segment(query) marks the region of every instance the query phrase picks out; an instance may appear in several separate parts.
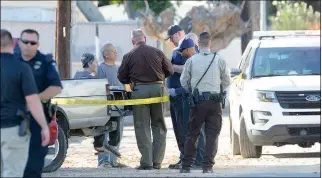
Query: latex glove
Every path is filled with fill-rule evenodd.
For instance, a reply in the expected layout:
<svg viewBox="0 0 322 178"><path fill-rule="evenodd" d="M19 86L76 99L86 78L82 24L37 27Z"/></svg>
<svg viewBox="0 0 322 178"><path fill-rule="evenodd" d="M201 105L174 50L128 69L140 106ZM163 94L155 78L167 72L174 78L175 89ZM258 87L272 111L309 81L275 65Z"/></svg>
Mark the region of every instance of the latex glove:
<svg viewBox="0 0 322 178"><path fill-rule="evenodd" d="M170 96L175 97L176 95L175 89L173 88L172 87L169 91Z"/></svg>

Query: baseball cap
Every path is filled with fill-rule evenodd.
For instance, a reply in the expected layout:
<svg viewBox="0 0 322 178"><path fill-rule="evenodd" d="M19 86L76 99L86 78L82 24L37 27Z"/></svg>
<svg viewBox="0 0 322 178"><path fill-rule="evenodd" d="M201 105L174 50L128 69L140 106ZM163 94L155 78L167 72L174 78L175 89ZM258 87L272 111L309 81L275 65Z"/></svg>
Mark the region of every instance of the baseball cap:
<svg viewBox="0 0 322 178"><path fill-rule="evenodd" d="M173 35L179 31L182 31L182 28L178 25L173 25L169 27L168 30L167 38L164 40L167 40Z"/></svg>
<svg viewBox="0 0 322 178"><path fill-rule="evenodd" d="M85 67L87 66L89 62L93 61L95 58L95 56L93 54L89 53L84 53L81 57L82 66Z"/></svg>
<svg viewBox="0 0 322 178"><path fill-rule="evenodd" d="M184 38L184 39L180 41L177 49L175 50L181 51L187 48L190 48L195 47L195 44L192 39L188 38Z"/></svg>

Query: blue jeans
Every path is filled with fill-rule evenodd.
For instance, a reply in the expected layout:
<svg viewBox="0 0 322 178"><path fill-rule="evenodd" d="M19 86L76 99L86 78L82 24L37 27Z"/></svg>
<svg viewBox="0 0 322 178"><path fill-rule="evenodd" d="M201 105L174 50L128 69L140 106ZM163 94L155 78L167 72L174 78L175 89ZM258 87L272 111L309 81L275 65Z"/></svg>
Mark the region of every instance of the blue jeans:
<svg viewBox="0 0 322 178"><path fill-rule="evenodd" d="M116 156L114 154L110 153L99 153L98 156L98 166L106 164L109 164L113 166L118 164L118 160ZM124 117L121 117L120 126L120 139L122 139L124 127ZM103 135L105 136L103 145L104 144L108 144L109 138L109 134L107 133ZM119 150L119 148L121 140L120 140L119 144L115 147Z"/></svg>
<svg viewBox="0 0 322 178"><path fill-rule="evenodd" d="M173 126L173 127L180 153L180 160L183 158L184 148L185 139L188 132L188 124L190 112L190 107L188 101L185 96L179 95L180 96L171 97L170 102L170 110ZM199 139L199 142L196 156L195 165L200 166L202 165L202 161L203 157L205 144L204 133L204 129L202 129Z"/></svg>

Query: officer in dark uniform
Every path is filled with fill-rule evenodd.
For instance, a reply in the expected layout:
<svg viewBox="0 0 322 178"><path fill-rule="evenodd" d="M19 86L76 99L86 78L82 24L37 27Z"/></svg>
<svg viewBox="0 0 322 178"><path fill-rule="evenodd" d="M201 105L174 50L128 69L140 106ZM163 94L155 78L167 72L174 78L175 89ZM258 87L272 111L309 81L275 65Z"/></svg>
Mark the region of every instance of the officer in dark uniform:
<svg viewBox="0 0 322 178"><path fill-rule="evenodd" d="M39 91L39 96L42 101L44 107L47 120L49 120L46 110L47 103L49 103L51 98L52 98L61 92L62 86L60 79L59 73L54 60L53 60L51 55L45 55L38 51L39 43L39 35L37 31L31 29L27 29L22 31L20 37L19 46L21 50L21 53L17 53L16 56L19 60L24 62L28 64L31 68L36 82L37 87ZM48 150L48 146L44 147L41 146L41 141L40 128L38 124L32 119L30 125L31 136L28 161L24 173L24 177L30 177L35 178L40 177L43 169L44 163L44 159L47 154Z"/></svg>

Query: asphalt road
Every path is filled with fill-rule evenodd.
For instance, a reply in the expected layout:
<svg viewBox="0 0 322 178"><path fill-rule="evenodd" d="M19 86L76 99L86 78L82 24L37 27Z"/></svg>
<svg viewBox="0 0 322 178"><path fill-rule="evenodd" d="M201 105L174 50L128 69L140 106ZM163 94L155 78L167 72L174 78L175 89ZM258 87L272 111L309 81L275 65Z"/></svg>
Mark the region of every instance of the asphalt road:
<svg viewBox="0 0 322 178"><path fill-rule="evenodd" d="M302 148L295 145L289 145L281 147L275 147L271 146L263 148L263 156L258 159L244 159L240 156L231 156L230 152L229 137L229 123L226 110L225 111L222 130L219 141L219 148L218 153L215 159L216 163L213 174L202 174L200 170L194 170L189 174L181 174L176 170L171 170L167 168L169 164L176 162L179 154L174 135L170 117L165 117L168 129L166 154L161 170L142 171L138 171L134 169L139 163L140 155L138 151L132 123L130 118L126 121L127 125L125 129L120 151L123 156L120 162L127 164L129 168L118 169L114 168L97 168L97 158L93 153L92 138L84 137L72 137L70 140L70 146L68 151L68 155L62 167L57 171L52 173L44 174L44 177L121 177L219 177L308 177L320 177L320 160L321 156L320 151L320 144L316 144L310 148Z"/></svg>

